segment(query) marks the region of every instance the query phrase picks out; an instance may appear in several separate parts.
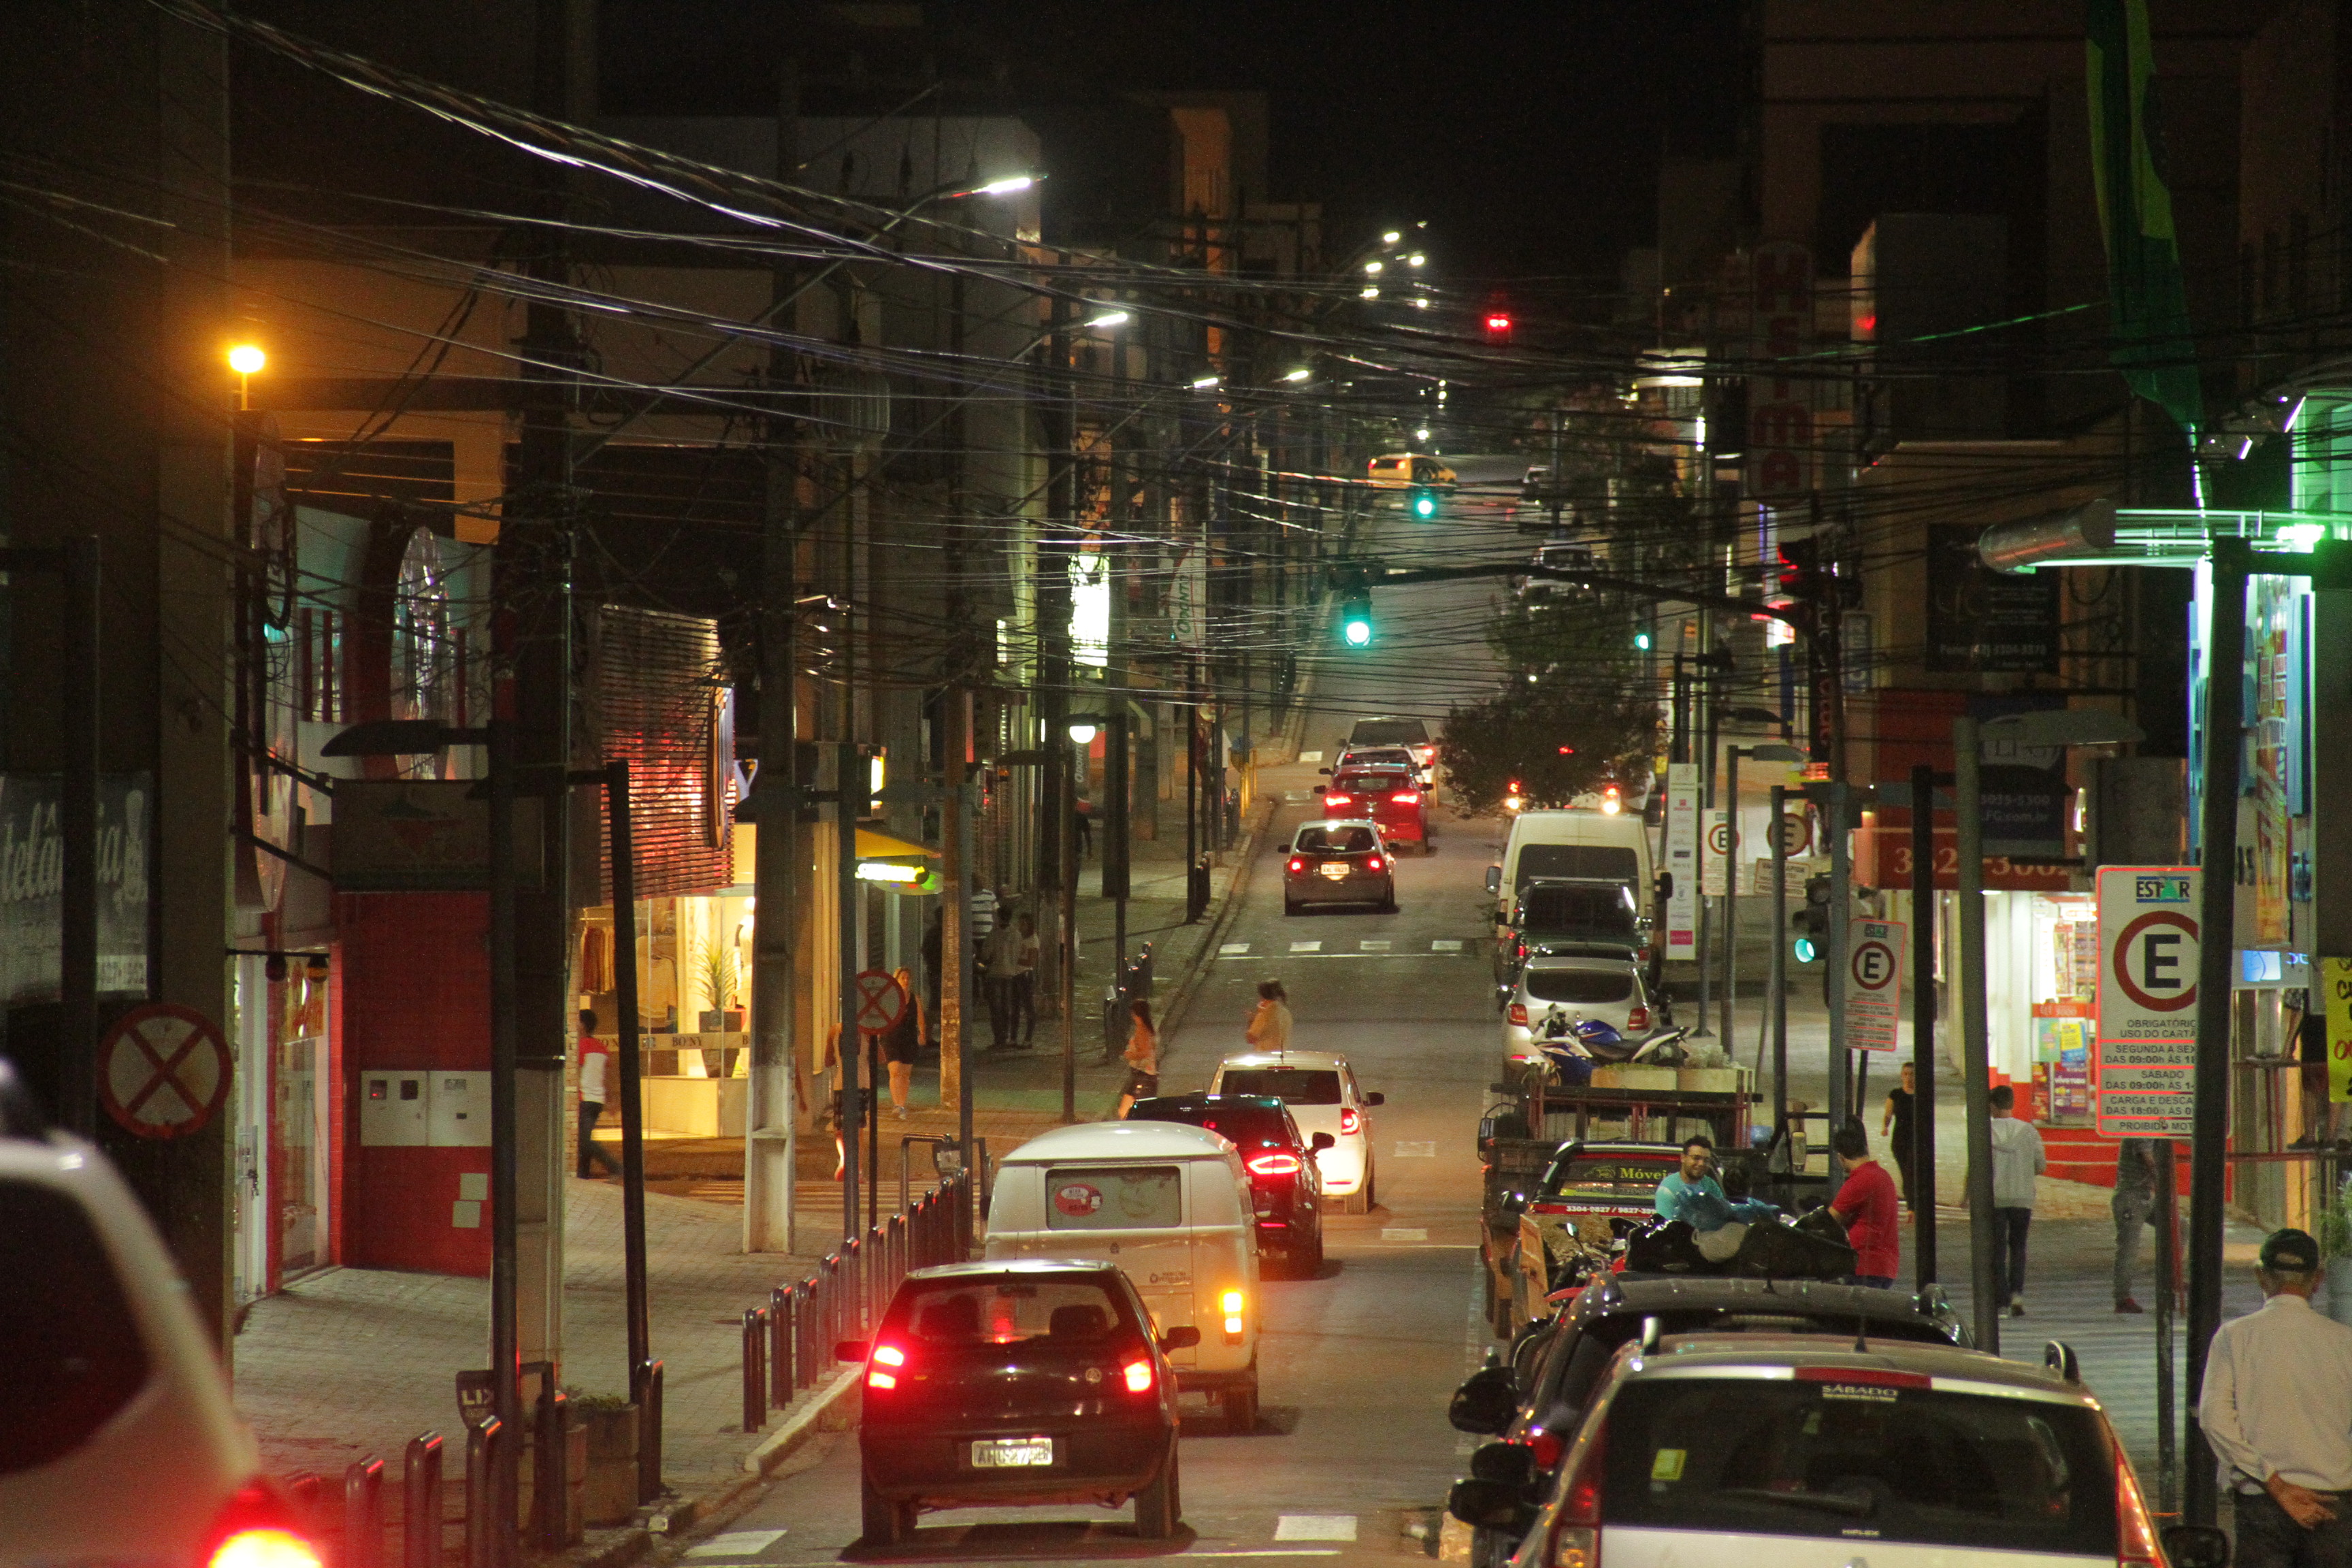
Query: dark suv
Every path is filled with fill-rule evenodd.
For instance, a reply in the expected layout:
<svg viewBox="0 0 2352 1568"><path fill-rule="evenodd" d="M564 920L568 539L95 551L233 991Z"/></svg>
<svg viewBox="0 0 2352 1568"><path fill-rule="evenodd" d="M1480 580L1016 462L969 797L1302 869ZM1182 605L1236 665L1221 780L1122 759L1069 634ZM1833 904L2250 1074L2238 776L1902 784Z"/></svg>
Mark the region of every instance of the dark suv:
<svg viewBox="0 0 2352 1568"><path fill-rule="evenodd" d="M859 1429L864 1537L869 1547L902 1544L926 1509L1135 1501L1138 1532L1149 1539L1168 1539L1180 1524L1176 1387L1164 1351L1199 1343L1196 1327L1172 1327L1155 1341L1149 1313L1118 1266L1108 1261L1037 1259L961 1264L917 1270L900 1285L871 1341L842 1341L837 1355L865 1363Z"/></svg>
<svg viewBox="0 0 2352 1568"><path fill-rule="evenodd" d="M1139 1100L1129 1110L1129 1119L1181 1122L1213 1131L1237 1146L1253 1190L1257 1241L1262 1255L1280 1254L1286 1272L1295 1278L1314 1278L1323 1264L1322 1187L1315 1152L1336 1144L1330 1132L1303 1136L1283 1100L1265 1095L1221 1095L1198 1092Z"/></svg>

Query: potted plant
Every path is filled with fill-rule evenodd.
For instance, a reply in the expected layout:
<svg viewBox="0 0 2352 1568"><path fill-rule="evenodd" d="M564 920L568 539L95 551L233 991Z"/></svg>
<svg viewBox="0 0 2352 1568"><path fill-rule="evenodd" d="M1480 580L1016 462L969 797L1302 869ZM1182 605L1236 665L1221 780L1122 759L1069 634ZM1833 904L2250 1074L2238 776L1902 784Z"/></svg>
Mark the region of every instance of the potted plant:
<svg viewBox="0 0 2352 1568"><path fill-rule="evenodd" d="M599 1527L626 1524L634 1519L638 1504L639 1407L623 1395L587 1393L567 1389L569 1407L586 1427L585 1523Z"/></svg>

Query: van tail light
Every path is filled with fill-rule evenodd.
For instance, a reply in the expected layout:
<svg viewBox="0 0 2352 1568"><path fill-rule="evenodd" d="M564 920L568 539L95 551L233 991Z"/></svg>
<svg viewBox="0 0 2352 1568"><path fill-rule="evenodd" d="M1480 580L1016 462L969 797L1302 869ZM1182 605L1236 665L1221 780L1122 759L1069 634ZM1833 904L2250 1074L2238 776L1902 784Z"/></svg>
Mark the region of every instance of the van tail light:
<svg viewBox="0 0 2352 1568"><path fill-rule="evenodd" d="M1245 1294L1239 1290L1228 1290L1221 1293L1220 1305L1223 1316L1223 1330L1229 1342L1236 1341L1244 1334L1244 1323L1243 1315L1245 1305Z"/></svg>
<svg viewBox="0 0 2352 1568"><path fill-rule="evenodd" d="M1268 1177L1296 1175L1300 1168L1300 1161L1294 1155L1285 1152L1274 1152L1258 1155L1247 1162L1247 1169L1255 1174Z"/></svg>
<svg viewBox="0 0 2352 1568"><path fill-rule="evenodd" d="M908 1358L903 1349L884 1342L876 1345L870 1354L866 1384L868 1388L885 1391L895 1389L898 1384L898 1370L906 1367Z"/></svg>
<svg viewBox="0 0 2352 1568"><path fill-rule="evenodd" d="M1645 1005L1636 1005L1629 1011L1627 1021L1628 1029L1632 1031L1646 1031L1650 1026L1650 1013Z"/></svg>
<svg viewBox="0 0 2352 1568"><path fill-rule="evenodd" d="M1557 1467L1565 1449L1565 1440L1557 1433L1536 1427L1530 1431L1528 1440L1538 1472L1549 1472Z"/></svg>
<svg viewBox="0 0 2352 1568"><path fill-rule="evenodd" d="M1397 792L1391 796L1391 801L1398 804L1413 805L1419 804L1421 797L1418 792L1412 791Z"/></svg>
<svg viewBox="0 0 2352 1568"><path fill-rule="evenodd" d="M1126 1389L1132 1394L1143 1394L1150 1392L1154 1385L1156 1375L1152 1363L1148 1356L1127 1363L1121 1369Z"/></svg>
<svg viewBox="0 0 2352 1568"><path fill-rule="evenodd" d="M1360 1112L1352 1108L1341 1108L1339 1118L1339 1131L1342 1135L1356 1134L1360 1131L1361 1120Z"/></svg>
<svg viewBox="0 0 2352 1568"><path fill-rule="evenodd" d="M1514 1002L1508 1008L1507 1018L1510 1026L1523 1027L1528 1026L1529 1021L1528 1010L1524 1003ZM1524 945L1522 945L1522 955L1524 955Z"/></svg>
<svg viewBox="0 0 2352 1568"><path fill-rule="evenodd" d="M2117 1518L2117 1568L2158 1568L2165 1562L2158 1532L2128 1460L2118 1452L2116 1498Z"/></svg>
<svg viewBox="0 0 2352 1568"><path fill-rule="evenodd" d="M1564 1492L1556 1517L1553 1533L1545 1558L1549 1568L1601 1568L1601 1489L1604 1472L1606 1428L1596 1433L1582 1454Z"/></svg>
<svg viewBox="0 0 2352 1568"><path fill-rule="evenodd" d="M1292 857L1287 863L1287 871L1292 874L1299 874L1305 872L1307 864L1304 858L1297 857Z"/></svg>
<svg viewBox="0 0 2352 1568"><path fill-rule="evenodd" d="M296 1526L292 1513L267 1486L258 1483L244 1488L232 1497L214 1523L210 1548L203 1559L205 1568L321 1568L322 1556L317 1546Z"/></svg>
<svg viewBox="0 0 2352 1568"><path fill-rule="evenodd" d="M1381 871L1383 868L1383 862L1380 856L1375 855L1368 858L1367 866L1370 870L1376 872Z"/></svg>

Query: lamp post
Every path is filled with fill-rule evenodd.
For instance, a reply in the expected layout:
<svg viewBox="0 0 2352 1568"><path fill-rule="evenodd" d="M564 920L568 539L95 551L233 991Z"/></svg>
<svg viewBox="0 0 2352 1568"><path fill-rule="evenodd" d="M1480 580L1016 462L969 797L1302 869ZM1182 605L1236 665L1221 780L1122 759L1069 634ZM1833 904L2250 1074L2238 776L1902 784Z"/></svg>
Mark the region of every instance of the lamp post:
<svg viewBox="0 0 2352 1568"><path fill-rule="evenodd" d="M229 350L226 358L230 368L238 377L238 411L249 411L249 382L252 375L263 370L267 363L267 354L260 347L250 344L238 344Z"/></svg>
<svg viewBox="0 0 2352 1568"><path fill-rule="evenodd" d="M1963 712L1953 721L1958 893L1959 1000L1966 1110L1971 1245L1971 1287L1978 1348L1998 1354L2000 1305L1996 1297L1990 1102L1990 1048L1987 1019L1982 832L1980 804L1981 748L1987 738L2031 747L2116 744L2139 741L2143 732L2126 718L2104 711L2063 710L2007 715L1983 721Z"/></svg>
<svg viewBox="0 0 2352 1568"><path fill-rule="evenodd" d="M1722 981L1719 1028L1725 1050L1736 1056L1734 1020L1737 982L1736 974L1738 826L1739 819L1738 774L1740 758L1748 757L1759 761L1801 763L1806 759L1801 752L1778 742L1746 747L1733 745L1726 748L1724 798L1727 815L1726 874L1724 901ZM1727 718L1748 718L1761 710L1734 709L1725 713ZM1777 715L1766 714L1766 721L1778 722Z"/></svg>

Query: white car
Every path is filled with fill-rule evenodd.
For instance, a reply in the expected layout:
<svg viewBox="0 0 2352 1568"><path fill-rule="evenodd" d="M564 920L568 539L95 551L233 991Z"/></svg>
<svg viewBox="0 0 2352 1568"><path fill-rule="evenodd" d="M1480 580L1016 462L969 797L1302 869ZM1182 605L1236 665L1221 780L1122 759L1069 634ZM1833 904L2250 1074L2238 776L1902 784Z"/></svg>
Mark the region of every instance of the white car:
<svg viewBox="0 0 2352 1568"><path fill-rule="evenodd" d="M1849 1348L1820 1335L1701 1334L1659 1339L1654 1327L1622 1347L1539 1500L1514 1476L1458 1482L1448 1509L1474 1525L1514 1531L1532 1500L1542 1507L1511 1560L1516 1568L1607 1563L1618 1568L1790 1568L1796 1564L1864 1562L1893 1568L2114 1568L2118 1563L2215 1568L2228 1560L2227 1538L2206 1525L2160 1531L2102 1405L2080 1383L2072 1350L2053 1342L2043 1369L1981 1352L1858 1334Z"/></svg>
<svg viewBox="0 0 2352 1568"><path fill-rule="evenodd" d="M0 1563L170 1563L199 1568L317 1568L321 1554L263 1474L257 1440L237 1416L214 1347L172 1256L113 1166L91 1145L43 1128L6 1064L0 1061L0 1321L9 1353L0 1385Z"/></svg>
<svg viewBox="0 0 2352 1568"><path fill-rule="evenodd" d="M1629 1039L1649 1033L1654 1018L1638 962L1631 956L1538 956L1528 958L1506 1002L1502 1040L1506 1071L1541 1054L1538 1043L1549 1020L1556 1016L1571 1031L1578 1022L1603 1022Z"/></svg>
<svg viewBox="0 0 2352 1568"><path fill-rule="evenodd" d="M1329 1133L1333 1143L1315 1154L1325 1194L1341 1199L1344 1213L1369 1213L1376 1202L1370 1109L1385 1103L1382 1093L1363 1093L1346 1058L1328 1052L1287 1050L1247 1053L1228 1058L1218 1066L1208 1093L1272 1096L1285 1101L1301 1132L1312 1141L1317 1133Z"/></svg>

